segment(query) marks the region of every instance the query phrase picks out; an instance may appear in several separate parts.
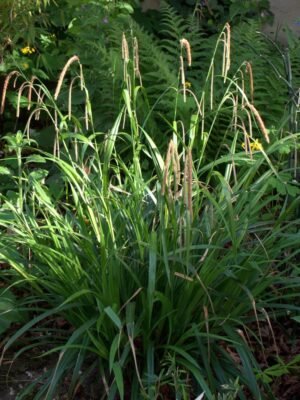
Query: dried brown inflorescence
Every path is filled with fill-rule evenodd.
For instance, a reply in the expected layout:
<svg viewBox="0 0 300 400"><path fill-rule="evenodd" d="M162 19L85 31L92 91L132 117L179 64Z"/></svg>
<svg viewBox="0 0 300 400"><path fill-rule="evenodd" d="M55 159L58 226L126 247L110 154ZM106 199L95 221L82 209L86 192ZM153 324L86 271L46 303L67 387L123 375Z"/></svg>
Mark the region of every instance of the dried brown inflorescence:
<svg viewBox="0 0 300 400"><path fill-rule="evenodd" d="M74 82L78 79L80 79L80 76L75 76L71 81L69 88L68 101L68 119L71 120L72 108L72 92L74 84Z"/></svg>
<svg viewBox="0 0 300 400"><path fill-rule="evenodd" d="M31 79L29 83L28 101L28 105L27 109L30 110L31 106L32 96L33 87L34 81L38 79L34 74Z"/></svg>
<svg viewBox="0 0 300 400"><path fill-rule="evenodd" d="M142 86L142 78L139 66L139 51L138 42L136 37L134 37L133 42L134 61L134 71L135 75L139 80L140 82L140 86Z"/></svg>
<svg viewBox="0 0 300 400"><path fill-rule="evenodd" d="M126 64L127 63L129 62L129 49L127 40L125 35L123 32L122 39L122 58Z"/></svg>
<svg viewBox="0 0 300 400"><path fill-rule="evenodd" d="M170 166L172 162L173 171L175 180L174 193L175 191L174 195L175 199L178 195L178 191L180 182L180 177L181 173L180 168L180 164L178 152L173 140L171 140L169 144L166 158L164 168L164 172L162 186L161 191L162 195L165 195L167 189L169 194L171 197L171 191L166 187L168 187L169 176L170 172Z"/></svg>
<svg viewBox="0 0 300 400"><path fill-rule="evenodd" d="M64 78L67 72L70 67L74 62L78 62L80 69L80 73L81 89L83 89L83 77L82 66L80 62L80 60L78 56L74 55L68 60L63 69L59 77L55 92L54 97L54 98L56 101L58 97L61 89Z"/></svg>
<svg viewBox="0 0 300 400"><path fill-rule="evenodd" d="M224 45L223 54L222 73L223 78L224 76L224 82L225 82L231 63L231 28L229 23L227 23L226 22L224 31L222 32Z"/></svg>
<svg viewBox="0 0 300 400"><path fill-rule="evenodd" d="M191 48L190 44L188 40L184 38L183 37L180 41L181 48L180 61L180 68L181 82L183 89L183 94L184 102L186 102L186 85L185 74L183 57L182 53L182 49L184 48L186 52L187 63L189 67L192 65L192 59Z"/></svg>
<svg viewBox="0 0 300 400"><path fill-rule="evenodd" d="M174 149L174 143L172 139L169 144L166 158L164 168L164 173L161 191L162 196L163 194L164 196L166 191L169 175L169 168L173 153Z"/></svg>
<svg viewBox="0 0 300 400"><path fill-rule="evenodd" d="M17 105L16 116L18 119L20 116L20 109L21 97L24 90L26 88L29 86L28 82L26 81L27 82L23 82L18 91Z"/></svg>
<svg viewBox="0 0 300 400"><path fill-rule="evenodd" d="M186 52L188 66L190 67L192 64L192 57L191 48L190 44L188 40L184 38L183 37L180 41L181 46L181 50L183 48L185 48Z"/></svg>
<svg viewBox="0 0 300 400"><path fill-rule="evenodd" d="M253 73L252 64L250 62L246 62L246 72L249 74L250 88L251 103L253 104L254 102L254 86Z"/></svg>
<svg viewBox="0 0 300 400"><path fill-rule="evenodd" d="M124 82L126 82L130 93L131 83L130 76L128 73L128 64L130 59L129 54L129 48L128 43L124 32L122 35L122 50L123 70L123 76Z"/></svg>
<svg viewBox="0 0 300 400"><path fill-rule="evenodd" d="M185 76L184 63L183 58L184 57L180 56L180 67L181 83L183 88L183 92L184 102L186 102L186 83Z"/></svg>
<svg viewBox="0 0 300 400"><path fill-rule="evenodd" d="M185 164L185 168L184 175L185 183L184 188L185 186L185 200L188 211L189 211L191 220L193 219L192 195L192 170L193 166L192 153L191 148L187 148L187 152Z"/></svg>
<svg viewBox="0 0 300 400"><path fill-rule="evenodd" d="M17 77L21 74L17 71L11 71L6 77L4 83L2 94L1 103L0 114L2 115L4 111L5 107L6 95L9 83L12 77L15 76ZM14 87L16 82L16 80L14 83Z"/></svg>
<svg viewBox="0 0 300 400"><path fill-rule="evenodd" d="M231 28L229 23L226 23L225 27L226 31L226 52L226 73L229 71L231 63Z"/></svg>
<svg viewBox="0 0 300 400"><path fill-rule="evenodd" d="M268 132L262 119L258 111L253 104L252 104L248 102L246 105L250 110L253 114L260 128L267 143L270 143Z"/></svg>

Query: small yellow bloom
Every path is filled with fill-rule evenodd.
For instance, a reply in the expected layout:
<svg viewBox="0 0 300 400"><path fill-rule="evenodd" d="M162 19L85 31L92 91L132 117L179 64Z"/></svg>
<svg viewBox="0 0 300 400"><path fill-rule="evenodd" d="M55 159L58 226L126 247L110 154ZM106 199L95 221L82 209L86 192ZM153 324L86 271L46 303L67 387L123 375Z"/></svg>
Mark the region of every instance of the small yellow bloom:
<svg viewBox="0 0 300 400"><path fill-rule="evenodd" d="M27 70L29 68L29 64L27 63L22 63L21 65L24 70Z"/></svg>
<svg viewBox="0 0 300 400"><path fill-rule="evenodd" d="M186 89L187 88L191 88L192 84L190 83L192 82L186 81L184 85Z"/></svg>
<svg viewBox="0 0 300 400"><path fill-rule="evenodd" d="M256 140L250 144L252 150L255 151L261 151L263 150L263 146L262 145L259 141L258 139L254 139Z"/></svg>
<svg viewBox="0 0 300 400"><path fill-rule="evenodd" d="M260 140L256 139L254 141L250 143L250 147L251 151L261 151L263 150L263 146L262 145L259 141ZM245 150L245 144L243 141L242 146Z"/></svg>
<svg viewBox="0 0 300 400"><path fill-rule="evenodd" d="M27 54L31 54L35 53L36 49L35 51L35 48L28 46L25 47L21 49L22 54L27 55Z"/></svg>

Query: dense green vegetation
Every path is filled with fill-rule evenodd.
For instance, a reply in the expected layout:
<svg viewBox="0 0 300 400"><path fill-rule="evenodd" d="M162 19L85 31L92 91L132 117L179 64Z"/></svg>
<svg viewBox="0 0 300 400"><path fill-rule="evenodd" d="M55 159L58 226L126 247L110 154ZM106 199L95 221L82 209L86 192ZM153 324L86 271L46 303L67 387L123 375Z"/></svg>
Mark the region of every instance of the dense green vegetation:
<svg viewBox="0 0 300 400"><path fill-rule="evenodd" d="M259 15L266 2L253 2L253 7L245 10L234 1L188 3L182 9L177 2L163 3L160 10L143 15L134 2L79 1L63 0L60 6L50 1L5 2L0 6L3 31L0 68L3 78L1 107L2 121L0 176L0 259L1 275L0 308L0 333L4 335L1 363L8 353L16 362L27 352L38 349L40 355L57 360L18 394L18 399L79 398L79 390L92 375L100 387L96 399L277 399L276 386L281 376L300 373L300 356L296 354L285 360L280 356L280 344L275 332L277 324L288 325L291 338L295 337L299 318L299 206L300 196L298 159L299 133L297 129L299 76L296 68L300 54L299 41L289 37L289 53L258 32L261 22L259 18L248 19L249 14ZM189 11L201 6L204 15ZM64 320L64 329L57 324L58 319ZM225 12L232 25L223 20ZM86 392L82 398L95 398Z"/></svg>

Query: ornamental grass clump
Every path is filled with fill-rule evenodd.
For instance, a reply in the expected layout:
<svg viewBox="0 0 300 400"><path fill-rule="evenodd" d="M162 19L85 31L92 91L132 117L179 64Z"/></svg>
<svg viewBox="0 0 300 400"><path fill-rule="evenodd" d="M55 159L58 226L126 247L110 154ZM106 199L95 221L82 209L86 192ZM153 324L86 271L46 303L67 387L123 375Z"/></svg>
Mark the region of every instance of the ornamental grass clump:
<svg viewBox="0 0 300 400"><path fill-rule="evenodd" d="M195 399L204 393L205 399L214 400L225 384L238 381L237 393L240 399L260 399L271 392L270 385L261 378L263 371L255 350L265 348L261 333L262 326L270 326L273 319L290 310L299 311L299 307L291 304L289 287L298 288L293 267L300 250L297 232L300 221L295 211L299 204L299 191L286 197L276 190L286 172L282 147L292 149L299 135L268 141L265 135L262 150L248 154L241 148L253 115L262 133L266 129L258 113L239 84L237 75L229 76L230 29L227 24L218 42L225 46L225 70L215 74L219 66L213 58L199 101L192 90L186 92L196 101L187 127L177 117L177 100L182 96L180 78L171 90L175 93L174 120L168 122L169 132L163 132L168 141L159 145L147 130L145 121L139 119L142 90L134 85L138 61L131 63L125 34L122 41L125 81L120 111L114 124L108 132L89 131L67 110L64 114L53 101L47 110L57 129L54 155L35 149L35 159L22 152L30 143L19 131L16 142L8 135L11 153L17 156L18 172L9 176L18 189L16 202L1 194L0 221L0 261L9 265L17 283L25 286L31 295L22 306L33 314L30 321L7 338L2 351L2 358L24 333L52 331L53 335L32 342L32 346L46 351L43 356L57 353L57 364L32 382L24 392L36 391L36 398L52 399L60 393L65 377L69 379L68 398L75 398L85 379L97 379L100 399L160 399L167 393L170 398ZM223 143L211 143L213 130L221 118L225 109L232 117L224 130L230 139L224 145L224 153L218 154ZM213 93L208 92L218 79L224 94L217 104ZM70 328L66 333L55 329L54 319L62 317ZM54 97L59 95L71 58L59 78ZM216 148L214 160L208 160L206 154L208 143ZM48 167L31 169L30 160ZM41 86L51 101L52 96ZM75 55L72 62L80 62Z"/></svg>
<svg viewBox="0 0 300 400"><path fill-rule="evenodd" d="M105 380L109 396L124 396L125 387L133 398L156 398L166 385L172 392L195 396L204 391L208 400L226 382L239 376L241 386L248 388L256 400L261 397L261 387L255 376L261 369L244 337L248 336L262 344L253 331L253 321L258 320L260 325L266 323L264 309L276 314L278 291L283 297L288 283L289 268L281 257L284 252L298 253L294 228L298 220L287 223L287 217L298 200L288 207L283 205L275 220L271 208L265 221L266 211L274 201L280 204L280 196L274 196L267 180L273 173L263 156L253 159L236 154L237 183L229 183L211 164L210 173L215 180L213 192L203 183L193 182L194 163L190 149L186 154L182 196L170 197L167 190L159 190L160 181L155 174L149 182L135 175L130 165L125 167L114 150L108 160L93 138L86 138L78 147L79 158L76 163L64 142L65 159L43 154L44 159L60 171L62 184L68 189L67 199L58 201L55 193L48 192L47 180L31 176L23 165L21 197L28 193L21 210L2 196L2 206L0 214L1 236L0 259L10 264L35 295L34 302L40 302L38 315L11 336L4 346L3 355L26 330L39 329L39 322L48 317L62 316L70 325L72 334L61 343L62 338L49 338L48 344L58 355L56 368L44 376L42 386L36 381L45 398L53 398L64 376L71 373L74 379L80 379L77 362L87 372L84 362L85 356L92 360L94 370L99 369L99 384L105 394L105 387L100 378ZM116 178L103 176L103 170L113 173ZM42 326L51 328L51 319L46 319ZM280 148L280 143L273 146L272 154ZM253 299L255 299L257 317L253 313ZM76 395L76 384L68 395ZM282 302L277 310L290 306ZM157 164L157 175L164 173ZM201 177L205 167L197 171ZM102 165L105 158L110 165ZM119 123L113 128L119 132Z"/></svg>

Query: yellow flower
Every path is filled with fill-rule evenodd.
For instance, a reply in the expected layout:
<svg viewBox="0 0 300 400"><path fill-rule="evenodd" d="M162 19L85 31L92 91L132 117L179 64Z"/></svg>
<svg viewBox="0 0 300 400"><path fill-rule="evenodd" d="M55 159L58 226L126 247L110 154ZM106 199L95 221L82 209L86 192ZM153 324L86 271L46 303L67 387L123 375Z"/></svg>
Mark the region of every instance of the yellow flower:
<svg viewBox="0 0 300 400"><path fill-rule="evenodd" d="M254 139L256 140L250 144L252 151L261 151L263 150L263 146L262 145L259 141L258 139Z"/></svg>
<svg viewBox="0 0 300 400"><path fill-rule="evenodd" d="M26 55L28 52L28 48L26 47L24 48L23 49L22 47L21 52Z"/></svg>
<svg viewBox="0 0 300 400"><path fill-rule="evenodd" d="M25 70L29 68L29 64L27 63L22 63L21 65L24 70Z"/></svg>
<svg viewBox="0 0 300 400"><path fill-rule="evenodd" d="M186 81L184 85L186 89L187 88L191 88L192 84L190 83L192 82Z"/></svg>
<svg viewBox="0 0 300 400"><path fill-rule="evenodd" d="M36 49L35 51L35 48L27 46L21 49L22 54L27 55L27 54L31 54L35 53Z"/></svg>
<svg viewBox="0 0 300 400"><path fill-rule="evenodd" d="M263 146L262 145L259 141L260 140L256 139L254 141L250 143L250 147L251 151L261 151L263 150ZM245 144L243 141L242 146L245 150Z"/></svg>

